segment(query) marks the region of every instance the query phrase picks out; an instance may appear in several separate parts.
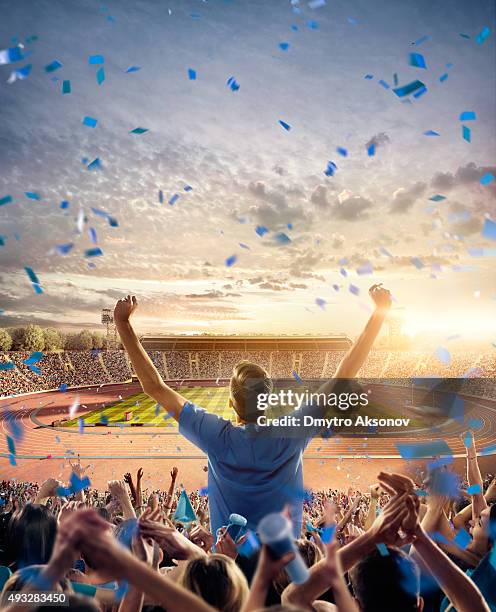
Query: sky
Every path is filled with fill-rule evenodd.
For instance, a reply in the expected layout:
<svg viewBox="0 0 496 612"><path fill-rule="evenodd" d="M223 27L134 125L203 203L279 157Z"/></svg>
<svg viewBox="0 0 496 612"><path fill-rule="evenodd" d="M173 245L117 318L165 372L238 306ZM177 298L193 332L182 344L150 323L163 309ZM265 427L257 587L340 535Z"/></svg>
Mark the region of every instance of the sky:
<svg viewBox="0 0 496 612"><path fill-rule="evenodd" d="M127 293L137 294L140 305L135 324L142 333L312 334L359 333L371 309L366 288L380 281L393 292L395 314L403 320L408 334L453 335L496 342L496 304L495 243L480 234L485 220L495 218L496 179L484 186L479 179L491 171L496 176L494 3L490 0L401 0L328 0L324 3L278 0L121 0L103 4L93 0L0 0L0 50L22 44L23 60L0 66L0 200L10 194L12 201L0 206L0 326L30 323L67 328L98 328L101 309ZM419 97L399 97L392 89L420 79L428 90ZM37 274L44 293L36 294L24 269L27 265ZM7 83L12 72L31 64L29 76ZM410 66L409 53L421 53L427 68ZM482 43L476 38L486 25L492 32ZM98 246L104 254L88 258L84 252ZM476 120L459 121L464 111L474 111ZM51 73L44 68L56 59L63 65ZM91 55L103 55L104 64L89 64ZM488 256L472 257L473 248L485 248ZM330 160L337 166L332 177L324 174ZM62 95L62 81L70 80L71 93ZM471 143L462 138L462 125L470 129ZM83 124L84 116L98 120L95 128ZM103 211L117 221L117 226L91 209ZM98 157L101 168L88 170L88 164ZM106 79L99 85L96 74L103 67ZM375 143L375 156L366 154L369 144ZM256 233L257 225L268 230L262 237ZM24 193L34 192L41 198L33 201ZM130 133L135 127L149 130L143 134ZM350 283L360 290L359 296L349 290ZM73 244L68 253L57 247ZM228 86L230 76L240 88Z"/></svg>

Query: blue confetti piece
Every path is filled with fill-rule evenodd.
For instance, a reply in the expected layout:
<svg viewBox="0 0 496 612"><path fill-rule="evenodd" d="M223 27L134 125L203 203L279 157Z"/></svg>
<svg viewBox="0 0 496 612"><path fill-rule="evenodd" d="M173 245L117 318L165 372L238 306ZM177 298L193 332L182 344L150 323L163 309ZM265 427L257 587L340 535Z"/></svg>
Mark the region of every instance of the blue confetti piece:
<svg viewBox="0 0 496 612"><path fill-rule="evenodd" d="M458 474L451 472L442 470L438 470L431 473L429 487L432 493L439 495L446 496L452 499L458 499L460 496L460 487L461 483Z"/></svg>
<svg viewBox="0 0 496 612"><path fill-rule="evenodd" d="M23 60L24 58L21 47L19 46L8 48L9 49L0 50L0 65L4 65L12 63Z"/></svg>
<svg viewBox="0 0 496 612"><path fill-rule="evenodd" d="M366 74L364 77L364 79L369 80L373 79L373 75L371 74Z"/></svg>
<svg viewBox="0 0 496 612"><path fill-rule="evenodd" d="M184 189L185 192L189 192L193 190L192 186L188 185L185 185L183 189Z"/></svg>
<svg viewBox="0 0 496 612"><path fill-rule="evenodd" d="M267 231L269 231L267 227L261 225L257 225L255 229L256 234L262 237L263 236L269 232Z"/></svg>
<svg viewBox="0 0 496 612"><path fill-rule="evenodd" d="M70 207L68 206L70 205L69 201L62 201L60 205L60 209L65 210Z"/></svg>
<svg viewBox="0 0 496 612"><path fill-rule="evenodd" d="M179 199L180 195L181 194L176 193L172 195L168 202L169 205L173 206L178 199Z"/></svg>
<svg viewBox="0 0 496 612"><path fill-rule="evenodd" d="M86 249L84 253L86 257L94 257L103 255L103 250L99 247L93 247L95 248Z"/></svg>
<svg viewBox="0 0 496 612"><path fill-rule="evenodd" d="M364 265L356 269L357 274L360 275L364 275L373 274L373 268L372 266L369 262Z"/></svg>
<svg viewBox="0 0 496 612"><path fill-rule="evenodd" d="M412 257L410 260L413 266L414 265L419 270L425 267L425 266L421 260L417 257Z"/></svg>
<svg viewBox="0 0 496 612"><path fill-rule="evenodd" d="M83 125L84 125L91 128L95 128L98 122L98 120L94 118L89 116L85 116L82 121Z"/></svg>
<svg viewBox="0 0 496 612"><path fill-rule="evenodd" d="M326 5L326 0L310 0L308 3L308 7L313 10L320 8Z"/></svg>
<svg viewBox="0 0 496 612"><path fill-rule="evenodd" d="M128 73L133 73L138 71L142 68L139 66L131 66L127 68L125 72Z"/></svg>
<svg viewBox="0 0 496 612"><path fill-rule="evenodd" d="M7 435L6 437L8 448L9 453L13 455L17 454L16 453L15 443L13 438L11 436Z"/></svg>
<svg viewBox="0 0 496 612"><path fill-rule="evenodd" d="M22 362L26 365L31 365L35 364L43 358L43 352L39 351L36 351L31 353L29 357L25 360Z"/></svg>
<svg viewBox="0 0 496 612"><path fill-rule="evenodd" d="M401 87L394 88L393 91L399 98L404 97L409 95L417 91L422 88L425 88L425 84L418 80L416 80Z"/></svg>
<svg viewBox="0 0 496 612"><path fill-rule="evenodd" d="M290 45L289 44L288 42L281 42L280 44L279 42L279 47L281 50L286 51L288 50Z"/></svg>
<svg viewBox="0 0 496 612"><path fill-rule="evenodd" d="M131 134L139 134L137 135L143 134L149 131L149 129L147 128L137 127L130 131Z"/></svg>
<svg viewBox="0 0 496 612"><path fill-rule="evenodd" d="M243 243L239 243L239 246L244 249L249 250L250 250L250 248L247 244Z"/></svg>
<svg viewBox="0 0 496 612"><path fill-rule="evenodd" d="M329 161L325 170L324 169L324 174L329 177L333 176L334 175L336 170L337 170L337 166L333 161Z"/></svg>
<svg viewBox="0 0 496 612"><path fill-rule="evenodd" d="M373 143L367 146L367 152L368 156L374 156L375 154L376 149L376 145Z"/></svg>
<svg viewBox="0 0 496 612"><path fill-rule="evenodd" d="M476 43L480 45L483 44L485 40L489 37L490 33L490 28L486 26L481 30L481 31L476 37Z"/></svg>
<svg viewBox="0 0 496 612"><path fill-rule="evenodd" d="M354 295L358 296L360 292L360 289L356 286L352 284L350 284L349 287L349 292L353 294Z"/></svg>
<svg viewBox="0 0 496 612"><path fill-rule="evenodd" d="M383 88L388 89L390 88L390 86L387 82L382 79L381 78L378 82Z"/></svg>
<svg viewBox="0 0 496 612"><path fill-rule="evenodd" d="M453 542L462 549L466 549L469 544L471 543L472 539L468 532L463 528L461 528L453 539Z"/></svg>
<svg viewBox="0 0 496 612"><path fill-rule="evenodd" d="M424 57L421 54L417 53L410 53L409 56L409 63L411 66L423 69L427 69L427 68Z"/></svg>
<svg viewBox="0 0 496 612"><path fill-rule="evenodd" d="M43 293L43 289L41 287L40 282L33 269L25 266L24 270L26 270L26 274L28 275L34 290L35 290L35 293Z"/></svg>
<svg viewBox="0 0 496 612"><path fill-rule="evenodd" d="M34 192L25 192L25 196L29 199L37 201L41 201L41 197L38 193Z"/></svg>
<svg viewBox="0 0 496 612"><path fill-rule="evenodd" d="M414 42L413 44L417 46L421 45L424 42L429 39L429 37L428 35L424 35L415 41Z"/></svg>
<svg viewBox="0 0 496 612"><path fill-rule="evenodd" d="M93 243L93 244L97 244L97 234L95 229L93 228L89 228L88 232L90 239Z"/></svg>
<svg viewBox="0 0 496 612"><path fill-rule="evenodd" d="M480 184L482 185L486 185L490 183L494 180L495 177L494 176L491 172L489 172L485 174L480 178Z"/></svg>
<svg viewBox="0 0 496 612"><path fill-rule="evenodd" d="M291 130L291 126L289 124L282 120L279 120L278 123L287 131Z"/></svg>
<svg viewBox="0 0 496 612"><path fill-rule="evenodd" d="M227 86L234 92L239 90L240 89L240 85L237 82L234 77L229 77L229 78L227 81Z"/></svg>
<svg viewBox="0 0 496 612"><path fill-rule="evenodd" d="M482 428L484 423L481 419L473 418L472 418L468 420L467 426L472 429L480 429Z"/></svg>
<svg viewBox="0 0 496 612"><path fill-rule="evenodd" d="M47 73L51 73L61 68L63 65L60 61L56 60L45 66L45 72Z"/></svg>
<svg viewBox="0 0 496 612"><path fill-rule="evenodd" d="M66 383L62 383L59 387L59 391L62 392L66 392L68 388L68 385Z"/></svg>
<svg viewBox="0 0 496 612"><path fill-rule="evenodd" d="M293 378L297 381L298 384L303 384L301 378L295 370L293 370L292 373Z"/></svg>
<svg viewBox="0 0 496 612"><path fill-rule="evenodd" d="M96 75L97 84L100 85L105 81L105 71L103 67L101 67L97 70Z"/></svg>
<svg viewBox="0 0 496 612"><path fill-rule="evenodd" d="M459 119L461 121L465 121L476 120L476 113L472 111L465 111L460 114Z"/></svg>
<svg viewBox="0 0 496 612"><path fill-rule="evenodd" d="M337 147L337 149L336 149L338 153L339 154L344 157L347 157L348 155L348 150L342 147Z"/></svg>
<svg viewBox="0 0 496 612"><path fill-rule="evenodd" d="M429 198L430 201L439 202L445 200L446 198L445 196L438 194L435 195Z"/></svg>
<svg viewBox="0 0 496 612"><path fill-rule="evenodd" d="M445 73L439 77L439 81L442 82L446 81L448 78L448 73Z"/></svg>
<svg viewBox="0 0 496 612"><path fill-rule="evenodd" d="M10 195L8 195L1 198L0 199L0 206L2 206L12 202L13 200L12 196Z"/></svg>
<svg viewBox="0 0 496 612"><path fill-rule="evenodd" d="M284 232L278 232L274 237L274 239L278 244L283 245L288 244L292 241L291 240Z"/></svg>
<svg viewBox="0 0 496 612"><path fill-rule="evenodd" d="M471 142L471 132L470 128L464 125L462 127L462 135L463 139L469 143Z"/></svg>
<svg viewBox="0 0 496 612"><path fill-rule="evenodd" d="M316 305L320 307L323 310L325 310L325 307L327 303L325 299L321 298L316 298L315 301Z"/></svg>
<svg viewBox="0 0 496 612"><path fill-rule="evenodd" d="M340 290L340 286L336 284L333 284L332 286L335 291L338 292Z"/></svg>
<svg viewBox="0 0 496 612"><path fill-rule="evenodd" d="M105 60L104 59L103 55L97 54L95 55L90 55L88 59L88 64L93 65L103 64Z"/></svg>
<svg viewBox="0 0 496 612"><path fill-rule="evenodd" d="M383 543L379 543L375 545L379 551L380 555L384 557L385 556L389 556L389 552L387 546Z"/></svg>
<svg viewBox="0 0 496 612"><path fill-rule="evenodd" d="M7 81L9 84L13 83L17 80L23 80L28 77L30 73L32 68L32 64L29 64L21 68L14 70L10 75Z"/></svg>
<svg viewBox="0 0 496 612"><path fill-rule="evenodd" d="M464 443L465 448L469 448L472 446L473 440L473 436L471 432L469 432L471 431L467 432L463 440L463 445Z"/></svg>
<svg viewBox="0 0 496 612"><path fill-rule="evenodd" d="M322 530L321 535L321 539L324 544L327 544L331 542L334 538L335 533L336 529L336 525L334 524L333 524L325 526Z"/></svg>
<svg viewBox="0 0 496 612"><path fill-rule="evenodd" d="M446 348L442 347L438 347L435 352L435 355L436 359L445 365L449 365L451 361L451 357L449 352Z"/></svg>
<svg viewBox="0 0 496 612"><path fill-rule="evenodd" d="M490 219L485 219L484 225L482 230L481 233L482 237L493 240L496 240L496 221L494 221Z"/></svg>
<svg viewBox="0 0 496 612"><path fill-rule="evenodd" d="M449 417L457 421L458 422L463 424L465 415L464 412L465 407L464 405L464 401L460 396L456 396L450 408L449 413Z"/></svg>
<svg viewBox="0 0 496 612"><path fill-rule="evenodd" d="M71 84L70 80L64 80L62 84L62 94L67 95L65 94L70 94L72 90L71 88Z"/></svg>
<svg viewBox="0 0 496 612"><path fill-rule="evenodd" d="M197 76L197 74L195 70L190 68L188 70L188 76L189 80L196 80Z"/></svg>
<svg viewBox="0 0 496 612"><path fill-rule="evenodd" d="M309 29L318 29L318 22L313 20L311 20L307 21L307 24L306 24Z"/></svg>
<svg viewBox="0 0 496 612"><path fill-rule="evenodd" d="M163 191L161 190L159 190L158 195L158 199L160 204L163 204L164 200Z"/></svg>
<svg viewBox="0 0 496 612"><path fill-rule="evenodd" d="M236 255L232 255L225 260L225 263L226 267L232 267L237 260L237 256Z"/></svg>
<svg viewBox="0 0 496 612"><path fill-rule="evenodd" d="M452 457L453 453L447 443L443 440L434 440L432 441L417 444L401 443L397 443L396 446L401 456L405 459L411 459L428 458L440 455L443 455Z"/></svg>
<svg viewBox="0 0 496 612"><path fill-rule="evenodd" d="M470 495L481 494L482 492L481 485L477 483L472 485L467 488L467 493Z"/></svg>
<svg viewBox="0 0 496 612"><path fill-rule="evenodd" d="M94 160L87 165L87 169L90 170L98 170L102 168L101 162L99 158L95 158Z"/></svg>
<svg viewBox="0 0 496 612"><path fill-rule="evenodd" d="M11 370L15 368L16 367L14 363L15 362L0 362L0 370Z"/></svg>
<svg viewBox="0 0 496 612"><path fill-rule="evenodd" d="M433 130L428 130L422 133L425 135L428 136L439 136L441 135L437 132Z"/></svg>
<svg viewBox="0 0 496 612"><path fill-rule="evenodd" d="M78 433L81 434L84 432L84 421L82 417L79 417L78 420Z"/></svg>

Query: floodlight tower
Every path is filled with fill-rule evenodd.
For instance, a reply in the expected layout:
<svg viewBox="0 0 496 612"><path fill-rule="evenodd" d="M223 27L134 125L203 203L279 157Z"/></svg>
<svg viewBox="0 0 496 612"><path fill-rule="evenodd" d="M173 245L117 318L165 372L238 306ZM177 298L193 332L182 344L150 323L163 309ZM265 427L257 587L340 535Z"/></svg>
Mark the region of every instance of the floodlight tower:
<svg viewBox="0 0 496 612"><path fill-rule="evenodd" d="M106 308L102 309L101 320L102 324L106 326L107 351L111 344L114 348L116 341L116 329L114 323L113 310Z"/></svg>

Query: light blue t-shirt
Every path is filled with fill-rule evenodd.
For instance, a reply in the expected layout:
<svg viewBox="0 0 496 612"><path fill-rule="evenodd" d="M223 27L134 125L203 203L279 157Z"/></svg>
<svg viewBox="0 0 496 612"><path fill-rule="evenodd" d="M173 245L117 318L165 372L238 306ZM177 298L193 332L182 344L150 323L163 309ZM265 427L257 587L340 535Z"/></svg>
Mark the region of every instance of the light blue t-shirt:
<svg viewBox="0 0 496 612"><path fill-rule="evenodd" d="M179 419L179 432L208 455L208 490L211 530L214 535L220 527L228 525L230 513L236 513L246 517L248 529L256 530L258 523L266 514L283 510L285 504L290 504L295 537L299 536L302 522L303 490L302 455L310 438L258 436L253 434L254 425L237 426L188 402L184 406Z"/></svg>

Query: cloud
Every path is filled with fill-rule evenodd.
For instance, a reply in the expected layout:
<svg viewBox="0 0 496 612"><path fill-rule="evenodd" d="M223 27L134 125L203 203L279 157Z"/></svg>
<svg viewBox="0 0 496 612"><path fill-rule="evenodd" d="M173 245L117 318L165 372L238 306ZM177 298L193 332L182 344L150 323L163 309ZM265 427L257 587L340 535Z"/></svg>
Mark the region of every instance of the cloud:
<svg viewBox="0 0 496 612"><path fill-rule="evenodd" d="M393 199L390 206L390 212L397 214L402 214L408 212L415 203L419 197L425 193L427 184L419 181L410 187L406 188L401 187L393 193Z"/></svg>
<svg viewBox="0 0 496 612"><path fill-rule="evenodd" d="M346 240L344 235L335 233L332 233L330 239L331 237L331 246L336 249L341 247L344 246Z"/></svg>
<svg viewBox="0 0 496 612"><path fill-rule="evenodd" d="M198 293L186 294L185 297L189 299L221 299L229 297L242 297L242 295L238 293L228 292L225 293L221 291L217 290L210 290L212 291L207 291L203 293Z"/></svg>
<svg viewBox="0 0 496 612"><path fill-rule="evenodd" d="M318 208L328 208L329 204L327 197L327 189L325 185L317 185L312 193L310 198L311 202L315 204Z"/></svg>
<svg viewBox="0 0 496 612"><path fill-rule="evenodd" d="M479 183L481 177L485 174L489 172L496 174L496 166L479 166L474 162L470 162L463 166L459 166L455 173L447 172L439 172L434 175L431 181L431 186L437 189L442 189L448 191L456 187L468 186Z"/></svg>
<svg viewBox="0 0 496 612"><path fill-rule="evenodd" d="M384 132L380 132L372 137L366 144L366 148L370 147L371 145L375 145L376 148L379 148L381 146L388 144L390 140L389 136Z"/></svg>
<svg viewBox="0 0 496 612"><path fill-rule="evenodd" d="M373 202L368 198L360 196L352 196L333 206L332 210L334 218L349 221L356 221L364 219L368 217L368 210L373 207Z"/></svg>

